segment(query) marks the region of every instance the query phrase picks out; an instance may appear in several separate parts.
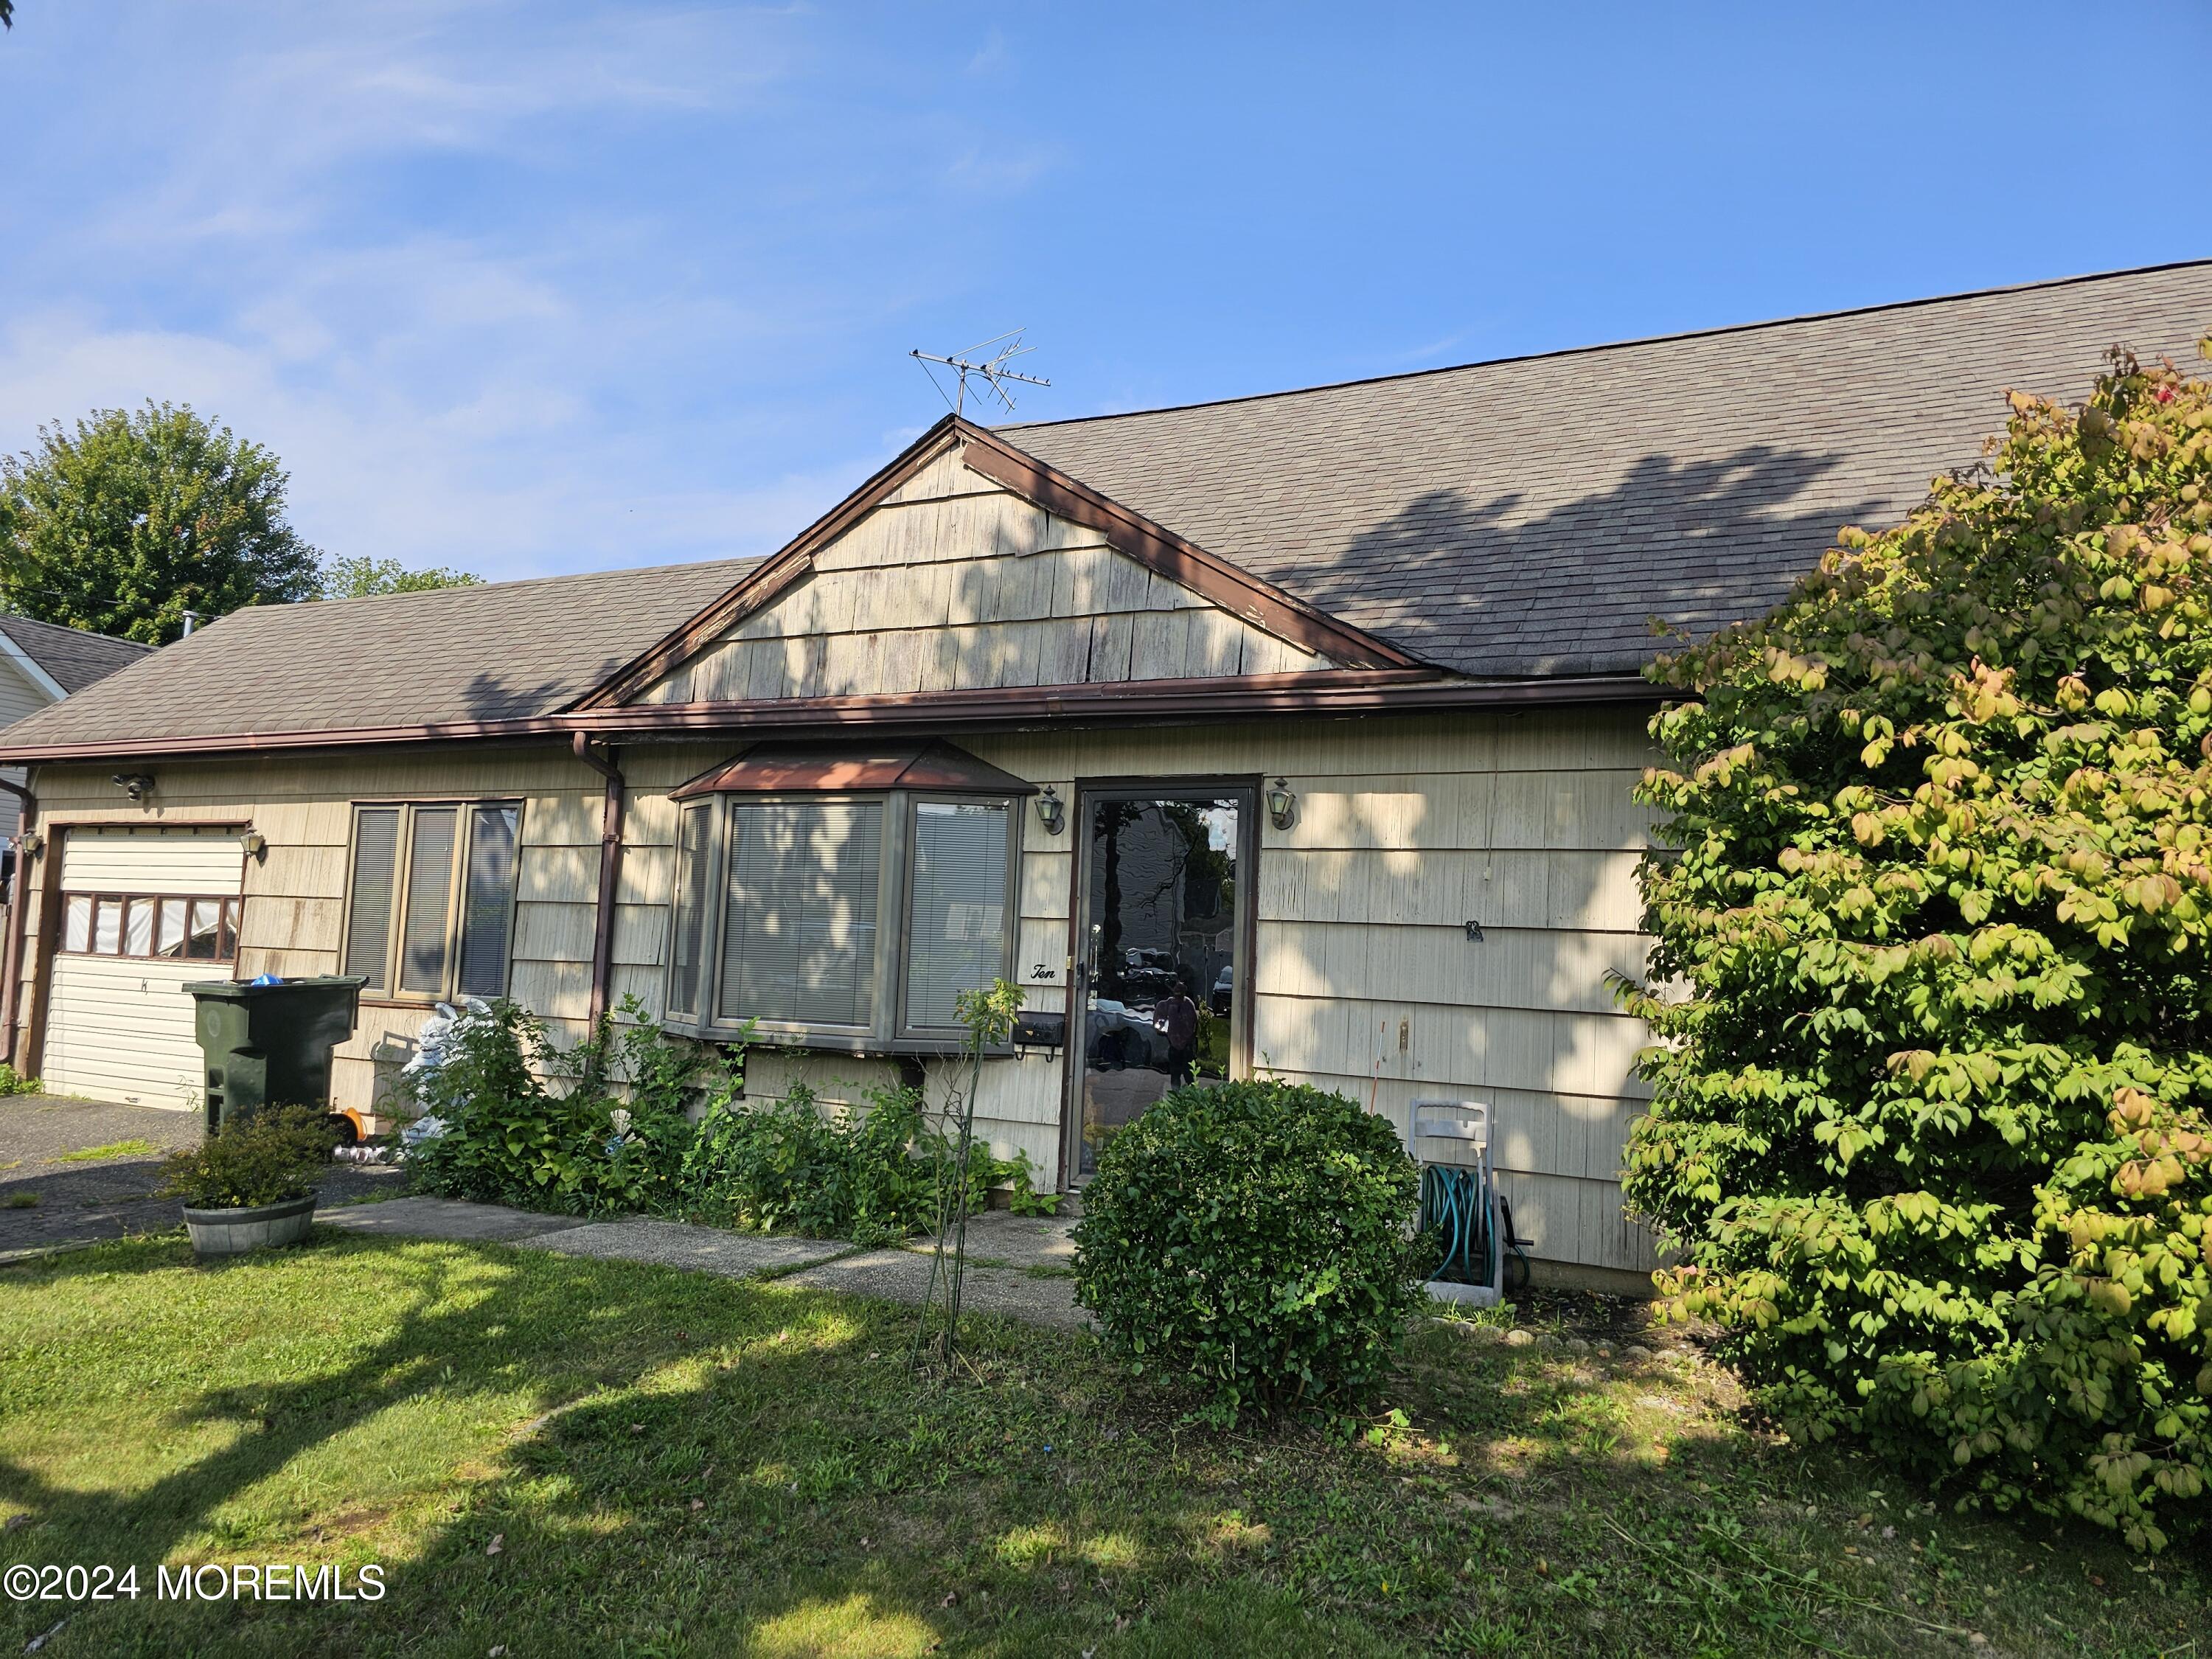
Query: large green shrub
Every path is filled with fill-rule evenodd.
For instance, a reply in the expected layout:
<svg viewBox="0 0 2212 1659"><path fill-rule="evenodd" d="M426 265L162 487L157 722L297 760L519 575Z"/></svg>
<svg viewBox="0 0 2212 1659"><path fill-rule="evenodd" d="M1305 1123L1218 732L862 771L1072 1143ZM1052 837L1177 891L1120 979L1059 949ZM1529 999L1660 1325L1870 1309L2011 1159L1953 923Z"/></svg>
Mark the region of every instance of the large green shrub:
<svg viewBox="0 0 2212 1659"><path fill-rule="evenodd" d="M1187 1086L1167 1095L1105 1145L1077 1228L1077 1299L1097 1316L1109 1345L1142 1369L1189 1379L1209 1393L1214 1411L1228 1419L1246 1409L1335 1397L1360 1389L1386 1364L1401 1327L1422 1294L1408 1240L1417 1196L1417 1171L1390 1125L1343 1097L1296 1085L1256 1081Z"/></svg>
<svg viewBox="0 0 2212 1659"><path fill-rule="evenodd" d="M1729 1351L1796 1432L1850 1432L1992 1504L2073 1510L2153 1549L2203 1517L2212 1454L2212 388L2179 372L2118 358L2078 412L2020 394L1987 470L1937 481L1926 505L1885 534L1850 532L1774 614L1662 662L1660 678L1692 699L1663 711L1652 730L1674 763L1645 782L1678 851L1644 872L1656 994L1632 999L1656 1030L1644 1069L1656 1098L1631 1139L1626 1192L1680 1252L1672 1307L1719 1321Z"/></svg>
<svg viewBox="0 0 2212 1659"><path fill-rule="evenodd" d="M685 1110L690 1096L718 1074L713 1061L696 1046L661 1036L634 999L624 999L620 1025L605 1017L583 1043L564 1050L551 1041L543 1021L505 1000L454 1027L441 1064L421 1074L413 1091L417 1109L442 1121L446 1131L409 1154L411 1182L419 1191L579 1214L667 1210L679 1200L679 1175L693 1134Z"/></svg>

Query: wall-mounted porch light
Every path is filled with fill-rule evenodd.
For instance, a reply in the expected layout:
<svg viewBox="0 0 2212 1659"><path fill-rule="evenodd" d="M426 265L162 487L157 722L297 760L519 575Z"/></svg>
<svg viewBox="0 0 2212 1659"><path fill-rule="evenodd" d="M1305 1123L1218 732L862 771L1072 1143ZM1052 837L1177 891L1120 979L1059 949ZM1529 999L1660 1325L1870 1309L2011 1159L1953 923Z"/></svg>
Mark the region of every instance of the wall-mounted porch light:
<svg viewBox="0 0 2212 1659"><path fill-rule="evenodd" d="M144 773L118 773L112 775L112 781L125 791L128 799L134 803L140 802L154 788L155 780L151 775Z"/></svg>
<svg viewBox="0 0 2212 1659"><path fill-rule="evenodd" d="M1048 784L1034 799L1035 809L1040 823L1048 835L1055 836L1061 833L1065 823L1064 805L1054 785Z"/></svg>
<svg viewBox="0 0 2212 1659"><path fill-rule="evenodd" d="M257 829L249 828L240 836L240 845L246 856L258 861L264 858L268 849L267 837Z"/></svg>
<svg viewBox="0 0 2212 1659"><path fill-rule="evenodd" d="M1295 819L1297 798L1284 777L1277 777L1266 791L1266 802L1270 818L1274 827L1279 830L1290 830Z"/></svg>
<svg viewBox="0 0 2212 1659"><path fill-rule="evenodd" d="M45 838L42 833L35 830L22 831L15 839L18 850L27 858L36 858L41 852L45 844Z"/></svg>

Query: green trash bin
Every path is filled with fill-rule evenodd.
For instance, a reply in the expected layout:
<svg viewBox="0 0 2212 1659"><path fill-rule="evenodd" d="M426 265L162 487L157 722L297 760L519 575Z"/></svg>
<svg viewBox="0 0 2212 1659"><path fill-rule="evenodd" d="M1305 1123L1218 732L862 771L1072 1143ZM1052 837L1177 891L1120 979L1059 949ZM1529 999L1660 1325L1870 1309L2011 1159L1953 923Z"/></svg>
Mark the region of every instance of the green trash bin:
<svg viewBox="0 0 2212 1659"><path fill-rule="evenodd" d="M203 1054L208 1133L213 1133L225 1121L250 1115L265 1105L303 1104L329 1109L332 1051L355 1029L362 976L313 976L264 985L233 981L191 982L182 988L195 998L196 1035Z"/></svg>

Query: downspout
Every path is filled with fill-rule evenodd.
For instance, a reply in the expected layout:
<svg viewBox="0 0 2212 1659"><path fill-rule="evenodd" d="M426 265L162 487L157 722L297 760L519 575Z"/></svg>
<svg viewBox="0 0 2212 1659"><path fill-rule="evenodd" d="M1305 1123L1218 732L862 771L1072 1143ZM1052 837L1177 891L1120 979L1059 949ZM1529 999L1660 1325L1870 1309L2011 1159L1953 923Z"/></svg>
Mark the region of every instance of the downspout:
<svg viewBox="0 0 2212 1659"><path fill-rule="evenodd" d="M21 836L34 826L37 800L29 787L0 775L0 787L17 796L21 803L15 866L5 930L5 961L0 963L0 1062L14 1064L17 1038L17 1008L21 973L20 957L23 944L23 921L31 859L22 845Z"/></svg>
<svg viewBox="0 0 2212 1659"><path fill-rule="evenodd" d="M574 732L572 749L576 759L605 779L600 862L592 963L589 1022L594 1029L608 1009L611 974L611 955L626 803L626 780L609 753L606 759L593 752L586 732Z"/></svg>

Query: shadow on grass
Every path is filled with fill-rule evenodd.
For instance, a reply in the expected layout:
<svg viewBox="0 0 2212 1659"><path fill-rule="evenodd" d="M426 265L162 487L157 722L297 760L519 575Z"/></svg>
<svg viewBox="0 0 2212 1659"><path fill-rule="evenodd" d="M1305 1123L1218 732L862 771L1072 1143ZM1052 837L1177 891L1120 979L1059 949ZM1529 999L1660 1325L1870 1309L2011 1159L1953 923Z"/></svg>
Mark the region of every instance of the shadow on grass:
<svg viewBox="0 0 2212 1659"><path fill-rule="evenodd" d="M117 1606L78 1613L69 1640L99 1653L532 1655L537 1653L988 1654L1768 1652L1878 1631L1888 1652L1954 1650L1955 1583L1895 1613L1801 1571L1814 1549L1826 1572L1859 1493L1832 1462L1811 1462L1747 1437L1725 1397L1698 1395L1657 1363L1625 1373L1549 1350L1508 1350L1432 1328L1415 1339L1390 1395L1413 1419L1351 1438L1294 1425L1228 1435L1187 1430L1176 1400L1109 1375L1086 1338L977 1320L971 1376L949 1388L918 1382L903 1364L911 1311L830 1295L501 1248L323 1238L308 1250L204 1270L160 1243L118 1244L0 1281L0 1496L35 1515L0 1554L42 1561L382 1561L390 1590L374 1605ZM55 1609L11 1608L19 1640L52 1624ZM2084 1641L2105 1632L2059 1602Z"/></svg>

